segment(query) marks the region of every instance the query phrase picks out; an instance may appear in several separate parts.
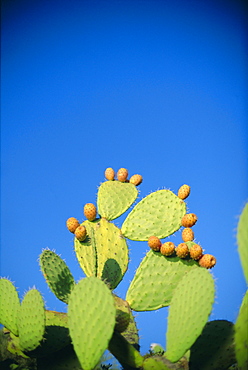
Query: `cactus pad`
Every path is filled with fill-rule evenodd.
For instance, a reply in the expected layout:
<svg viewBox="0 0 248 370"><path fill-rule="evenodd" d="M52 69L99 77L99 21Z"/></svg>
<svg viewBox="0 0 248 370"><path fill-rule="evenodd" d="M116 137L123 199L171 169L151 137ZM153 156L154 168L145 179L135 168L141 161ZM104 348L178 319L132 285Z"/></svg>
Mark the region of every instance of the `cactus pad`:
<svg viewBox="0 0 248 370"><path fill-rule="evenodd" d="M126 299L133 310L138 311L144 311L155 310L169 305L176 287L183 276L189 271L198 267L196 262L192 260L183 260L177 257L166 257L160 254L150 250L146 255L139 266L127 292Z"/></svg>
<svg viewBox="0 0 248 370"><path fill-rule="evenodd" d="M50 288L57 298L66 303L68 303L68 298L75 283L72 275L67 265L57 254L52 251L47 249L48 250L44 250L40 256L40 266L44 276Z"/></svg>
<svg viewBox="0 0 248 370"><path fill-rule="evenodd" d="M159 356L155 356L148 358L144 361L143 366L143 370L170 370L170 367L167 366L166 361L169 361L164 358L165 357Z"/></svg>
<svg viewBox="0 0 248 370"><path fill-rule="evenodd" d="M179 199L172 191L163 189L165 190L159 190L150 194L140 201L133 209L127 217L122 226L121 230L124 236L132 240L141 241L147 241L150 236L154 235L160 238L164 238L172 234L181 227L181 220L186 212L186 205L184 201Z"/></svg>
<svg viewBox="0 0 248 370"><path fill-rule="evenodd" d="M133 203L136 199L138 195L138 191L135 185L128 183L123 183L119 181L108 181L101 184L98 190L98 194L97 201L98 212L101 216L101 217L105 218L110 221L115 219L124 213Z"/></svg>
<svg viewBox="0 0 248 370"><path fill-rule="evenodd" d="M202 268L198 268L190 271L184 275L174 292L169 310L168 321L168 327L166 337L166 351L165 356L172 362L178 361L192 345L201 333L206 323L211 312L214 299L214 295L215 291L214 286L214 281L212 275L206 270Z"/></svg>
<svg viewBox="0 0 248 370"><path fill-rule="evenodd" d="M68 306L68 320L70 336L71 336L74 349L84 370L92 370L99 360L107 347L114 330L116 310L115 309L114 300L110 291L104 282L95 277L90 277L81 280L74 288L70 296Z"/></svg>
<svg viewBox="0 0 248 370"><path fill-rule="evenodd" d="M30 289L25 295L20 308L18 316L18 325L19 331L20 347L22 351L31 351L38 347L43 338L44 333L45 329L45 314L44 303L41 295L38 290L34 289Z"/></svg>
<svg viewBox="0 0 248 370"><path fill-rule="evenodd" d="M19 308L20 308L20 303L19 299L18 294L15 287L12 282L5 278L1 278L0 281L0 323L3 325L14 334L18 335L17 317Z"/></svg>
<svg viewBox="0 0 248 370"><path fill-rule="evenodd" d="M240 309L238 317L235 324L235 348L236 356L239 368L239 369L243 370L248 369L248 329L247 331L248 325L248 291L247 291L243 299Z"/></svg>
<svg viewBox="0 0 248 370"><path fill-rule="evenodd" d="M241 214L238 224L237 240L238 242L238 250L240 257L241 263L246 281L247 285L248 283L248 226L247 228L248 222L248 203L247 203L244 208Z"/></svg>

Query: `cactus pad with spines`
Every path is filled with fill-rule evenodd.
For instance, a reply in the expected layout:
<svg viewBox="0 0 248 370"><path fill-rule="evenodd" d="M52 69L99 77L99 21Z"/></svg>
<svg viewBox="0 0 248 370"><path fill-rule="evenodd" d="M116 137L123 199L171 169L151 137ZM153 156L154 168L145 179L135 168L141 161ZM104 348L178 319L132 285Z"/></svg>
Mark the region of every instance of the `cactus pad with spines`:
<svg viewBox="0 0 248 370"><path fill-rule="evenodd" d="M71 336L74 349L84 370L92 370L99 360L106 349L114 331L116 310L112 295L106 284L96 277L90 277L81 280L74 288L70 296L68 304L68 321L70 336Z"/></svg>
<svg viewBox="0 0 248 370"><path fill-rule="evenodd" d="M175 290L182 277L189 271L192 269L198 268L198 264L192 260L183 260L178 257L166 257L160 254L150 250L146 255L140 264L132 281L127 292L126 299L133 310L138 311L144 311L155 310L169 305Z"/></svg>
<svg viewBox="0 0 248 370"><path fill-rule="evenodd" d="M248 225L248 204L247 202L241 214L238 224L237 236L238 246L238 250L240 257L241 263L246 281L247 285L248 283Z"/></svg>
<svg viewBox="0 0 248 370"><path fill-rule="evenodd" d="M75 283L72 275L68 267L64 261L54 252L46 248L42 253L39 260L41 269L44 276L50 288L57 298L66 303L68 303L68 298Z"/></svg>
<svg viewBox="0 0 248 370"><path fill-rule="evenodd" d="M2 277L0 280L0 323L6 327L10 331L17 336L18 334L17 317L20 306L20 301L15 287L11 281Z"/></svg>
<svg viewBox="0 0 248 370"><path fill-rule="evenodd" d="M160 238L164 238L176 232L181 226L181 220L186 212L186 205L184 201L179 199L174 193L169 190L163 189L165 190L159 190L150 194L141 200L133 209L129 214L123 224L121 230L124 236L132 240L141 241L147 241L150 236L154 235Z"/></svg>
<svg viewBox="0 0 248 370"><path fill-rule="evenodd" d="M143 370L169 370L171 369L167 366L166 361L169 361L164 358L165 357L159 356L155 356L148 358L144 361L143 366Z"/></svg>
<svg viewBox="0 0 248 370"><path fill-rule="evenodd" d="M247 331L248 325L248 290L247 290L242 302L239 313L238 317L235 324L235 348L236 356L238 364L240 370L244 370L248 369L248 329Z"/></svg>
<svg viewBox="0 0 248 370"><path fill-rule="evenodd" d="M192 345L201 333L206 323L211 312L215 294L214 281L212 275L206 270L202 268L198 268L192 270L185 274L177 286L177 289L174 291L169 310L168 321L168 327L166 337L166 350L165 357L172 362L177 362L187 351Z"/></svg>
<svg viewBox="0 0 248 370"><path fill-rule="evenodd" d="M105 218L110 221L115 219L124 213L133 203L136 199L138 195L138 191L135 185L128 183L123 183L119 181L106 181L100 185L98 191L97 202L98 212L101 216L101 217Z"/></svg>
<svg viewBox="0 0 248 370"><path fill-rule="evenodd" d="M45 330L45 312L44 303L41 295L39 291L35 289L31 289L25 295L20 308L18 316L18 323L19 333L20 347L22 351L27 352L33 350L39 346L43 338Z"/></svg>

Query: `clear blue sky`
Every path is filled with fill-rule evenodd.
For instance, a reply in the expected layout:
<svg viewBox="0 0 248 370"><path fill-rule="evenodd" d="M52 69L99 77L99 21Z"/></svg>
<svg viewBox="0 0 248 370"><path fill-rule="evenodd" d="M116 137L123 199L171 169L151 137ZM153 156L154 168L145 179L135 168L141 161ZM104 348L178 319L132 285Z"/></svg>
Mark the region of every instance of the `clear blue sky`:
<svg viewBox="0 0 248 370"><path fill-rule="evenodd" d="M187 202L189 211L197 214L198 221L194 228L196 239L206 251L216 256L218 265L212 270L216 283L216 298L211 319L235 320L246 288L239 259L235 237L238 217L248 197L247 150L247 58L246 39L247 23L243 1L149 1L106 1L14 1L2 1L2 163L1 276L8 277L17 285L21 298L28 288L34 286L41 291L49 309L65 311L66 307L49 290L39 269L38 256L44 248L52 248L65 259L77 281L84 276L73 252L73 238L65 226L66 218L74 216L83 221L83 204L96 201L97 186L104 180L104 169L110 166L117 170L121 167L128 167L130 174L141 173L145 180L140 187L140 199L152 191L166 187L176 191L184 182L191 186L192 192ZM141 352L146 353L151 342L165 343L167 308L151 313L137 313L137 320L141 338ZM148 248L145 242L129 242L131 256L130 269L117 289L117 293L123 298L138 265ZM172 240L180 241L180 234ZM120 226L123 218L115 222Z"/></svg>

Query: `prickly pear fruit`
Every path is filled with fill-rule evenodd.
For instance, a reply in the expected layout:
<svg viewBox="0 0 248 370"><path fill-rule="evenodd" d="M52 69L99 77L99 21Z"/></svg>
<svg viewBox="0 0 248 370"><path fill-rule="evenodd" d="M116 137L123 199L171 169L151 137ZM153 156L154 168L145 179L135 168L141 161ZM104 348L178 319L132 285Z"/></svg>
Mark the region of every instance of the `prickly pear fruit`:
<svg viewBox="0 0 248 370"><path fill-rule="evenodd" d="M175 244L172 242L166 242L162 244L160 250L161 254L165 256L170 256L174 253L175 249Z"/></svg>
<svg viewBox="0 0 248 370"><path fill-rule="evenodd" d="M213 255L209 254L204 254L199 260L199 264L200 266L205 268L210 269L215 266L216 262L216 258Z"/></svg>
<svg viewBox="0 0 248 370"><path fill-rule="evenodd" d="M112 169L114 168L110 168L110 167L106 169L105 172L105 178L110 181L114 180L115 174L114 170Z"/></svg>
<svg viewBox="0 0 248 370"><path fill-rule="evenodd" d="M92 203L87 203L86 205L85 203L84 210L84 214L86 218L90 221L94 221L96 217L97 213L97 211L95 205Z"/></svg>
<svg viewBox="0 0 248 370"><path fill-rule="evenodd" d="M81 225L77 227L75 231L75 236L80 242L84 241L87 235L87 233L86 229L84 225Z"/></svg>
<svg viewBox="0 0 248 370"><path fill-rule="evenodd" d="M181 222L183 227L189 228L193 226L194 226L197 221L197 216L195 214L191 213L187 214L186 213L183 217Z"/></svg>
<svg viewBox="0 0 248 370"><path fill-rule="evenodd" d="M184 242L193 241L194 239L194 233L192 229L188 227L187 227L183 229L182 234L182 239Z"/></svg>
<svg viewBox="0 0 248 370"><path fill-rule="evenodd" d="M129 306L128 302L114 295L115 304L116 310L116 319L115 330L121 333L126 330L129 324L130 320L131 310Z"/></svg>
<svg viewBox="0 0 248 370"><path fill-rule="evenodd" d="M66 224L66 225L68 229L71 233L74 233L76 229L80 224L78 220L74 217L71 217L67 219Z"/></svg>
<svg viewBox="0 0 248 370"><path fill-rule="evenodd" d="M125 182L127 180L128 176L128 170L124 168L120 168L117 173L117 177L118 181Z"/></svg>
<svg viewBox="0 0 248 370"><path fill-rule="evenodd" d="M178 191L178 197L183 200L187 198L189 196L190 192L190 186L185 184L181 186Z"/></svg>
<svg viewBox="0 0 248 370"><path fill-rule="evenodd" d="M136 174L130 177L132 178L128 179L130 180L128 181L136 186L140 185L142 183L143 179L141 175L137 174Z"/></svg>
<svg viewBox="0 0 248 370"><path fill-rule="evenodd" d="M184 243L180 243L175 249L176 253L179 258L183 258L187 257L188 253L189 255L189 250L188 246Z"/></svg>
<svg viewBox="0 0 248 370"><path fill-rule="evenodd" d="M203 254L203 250L201 246L197 244L193 244L190 249L190 257L195 260L199 260L202 256Z"/></svg>
<svg viewBox="0 0 248 370"><path fill-rule="evenodd" d="M154 236L150 236L148 240L148 244L151 249L157 252L160 251L161 245L162 245L161 241L158 237Z"/></svg>

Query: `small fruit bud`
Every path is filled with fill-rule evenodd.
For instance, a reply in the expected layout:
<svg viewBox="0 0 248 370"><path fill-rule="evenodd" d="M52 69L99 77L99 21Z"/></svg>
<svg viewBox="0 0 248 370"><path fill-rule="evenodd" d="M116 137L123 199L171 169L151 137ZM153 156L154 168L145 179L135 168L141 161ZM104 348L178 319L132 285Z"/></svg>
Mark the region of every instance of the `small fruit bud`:
<svg viewBox="0 0 248 370"><path fill-rule="evenodd" d="M184 243L180 243L175 249L176 253L179 258L183 258L187 257L189 253L189 249L187 245Z"/></svg>
<svg viewBox="0 0 248 370"><path fill-rule="evenodd" d="M187 198L189 196L190 192L190 186L185 184L181 186L178 191L178 197L183 200Z"/></svg>
<svg viewBox="0 0 248 370"><path fill-rule="evenodd" d="M87 233L86 229L84 225L80 225L80 227L79 225L75 231L75 236L78 240L82 242L83 241L84 241L87 235Z"/></svg>
<svg viewBox="0 0 248 370"><path fill-rule="evenodd" d="M210 269L215 266L216 262L216 258L212 255L208 254L204 254L199 260L199 264L200 266L205 268Z"/></svg>
<svg viewBox="0 0 248 370"><path fill-rule="evenodd" d="M84 210L84 214L86 218L90 221L94 221L96 217L97 211L95 205L92 203L87 203L86 205L85 203Z"/></svg>
<svg viewBox="0 0 248 370"><path fill-rule="evenodd" d="M174 253L175 249L175 244L172 242L167 242L163 243L160 249L161 254L165 256L170 256Z"/></svg>
<svg viewBox="0 0 248 370"><path fill-rule="evenodd" d="M190 227L194 226L197 221L197 216L195 214L191 213L187 214L185 214L182 219L181 224L182 222L182 226L187 227L187 228Z"/></svg>
<svg viewBox="0 0 248 370"><path fill-rule="evenodd" d="M76 229L80 224L78 220L76 218L72 217L70 218L68 218L66 222L66 225L68 229L71 233L74 233Z"/></svg>
<svg viewBox="0 0 248 370"><path fill-rule="evenodd" d="M142 183L143 179L141 175L137 174L133 175L130 179L129 182L135 185L136 186L140 185Z"/></svg>
<svg viewBox="0 0 248 370"><path fill-rule="evenodd" d="M188 227L187 227L183 229L182 234L182 239L184 242L193 241L194 239L194 233L192 229Z"/></svg>
<svg viewBox="0 0 248 370"><path fill-rule="evenodd" d="M111 181L114 180L115 174L114 170L112 169L114 168L107 168L105 171L105 177L106 179Z"/></svg>
<svg viewBox="0 0 248 370"><path fill-rule="evenodd" d="M162 244L159 238L155 236L150 236L148 240L148 244L149 246L152 250L157 252L160 251L160 248Z"/></svg>
<svg viewBox="0 0 248 370"><path fill-rule="evenodd" d="M190 257L195 260L199 260L202 256L203 254L203 250L201 246L197 244L193 244L190 249Z"/></svg>
<svg viewBox="0 0 248 370"><path fill-rule="evenodd" d="M128 177L128 170L124 168L120 168L117 173L117 177L118 181L122 182L126 182L126 181Z"/></svg>

